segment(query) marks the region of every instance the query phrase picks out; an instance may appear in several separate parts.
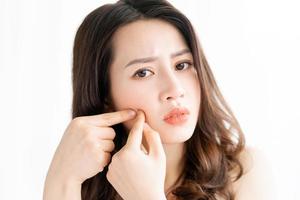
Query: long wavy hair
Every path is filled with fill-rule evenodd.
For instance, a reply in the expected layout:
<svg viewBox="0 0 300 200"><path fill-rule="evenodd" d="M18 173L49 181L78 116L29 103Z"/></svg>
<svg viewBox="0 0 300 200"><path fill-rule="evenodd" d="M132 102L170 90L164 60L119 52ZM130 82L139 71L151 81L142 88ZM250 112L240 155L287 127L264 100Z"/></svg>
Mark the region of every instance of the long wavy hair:
<svg viewBox="0 0 300 200"><path fill-rule="evenodd" d="M73 88L72 118L107 113L111 104L110 92L109 67L113 59L112 38L115 31L122 26L138 20L158 19L163 20L171 24L180 31L192 53L201 88L201 101L198 120L192 137L185 143L186 147L184 169L180 177L183 181L171 191L178 199L201 200L215 200L220 197L229 200L235 199L231 185L243 175L243 169L239 155L245 147L244 135L237 120L222 95L216 82L192 25L185 15L165 0L120 0L113 4L106 4L94 10L87 15L77 30L74 43L73 52L72 84ZM103 171L83 182L81 194L83 200L110 200L121 199L117 192L108 181L106 177L108 167L106 166ZM126 130L122 124L117 124L112 127L117 134L114 140L115 148L112 155L122 148L127 139L127 134L120 134Z"/></svg>

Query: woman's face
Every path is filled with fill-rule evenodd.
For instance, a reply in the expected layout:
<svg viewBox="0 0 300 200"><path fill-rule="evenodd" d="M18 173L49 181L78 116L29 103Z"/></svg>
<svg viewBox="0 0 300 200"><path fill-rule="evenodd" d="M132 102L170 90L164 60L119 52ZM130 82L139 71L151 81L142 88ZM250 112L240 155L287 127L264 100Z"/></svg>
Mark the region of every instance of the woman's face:
<svg viewBox="0 0 300 200"><path fill-rule="evenodd" d="M189 139L192 135L198 118L198 114L200 103L200 88L196 70L193 65L193 57L184 39L178 30L168 23L161 20L154 19L150 20L139 20L119 28L113 37L113 45L114 59L110 67L111 96L115 111L131 108L143 110L146 116L146 122L155 130L160 134L163 143L181 143ZM189 111L188 119L184 123L178 124L170 124L163 120L165 115L171 111L174 107L186 107ZM127 130L131 129L134 123L134 119L123 123ZM136 60L141 58L145 60Z"/></svg>

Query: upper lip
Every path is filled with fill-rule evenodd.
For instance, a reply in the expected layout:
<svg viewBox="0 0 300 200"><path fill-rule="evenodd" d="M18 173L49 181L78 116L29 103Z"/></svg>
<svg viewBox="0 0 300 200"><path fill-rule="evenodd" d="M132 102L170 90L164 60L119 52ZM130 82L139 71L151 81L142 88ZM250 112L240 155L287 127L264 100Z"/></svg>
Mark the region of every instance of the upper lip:
<svg viewBox="0 0 300 200"><path fill-rule="evenodd" d="M177 107L175 108L174 108L168 113L164 116L164 120L165 120L175 115L189 114L189 110L187 108L183 107Z"/></svg>

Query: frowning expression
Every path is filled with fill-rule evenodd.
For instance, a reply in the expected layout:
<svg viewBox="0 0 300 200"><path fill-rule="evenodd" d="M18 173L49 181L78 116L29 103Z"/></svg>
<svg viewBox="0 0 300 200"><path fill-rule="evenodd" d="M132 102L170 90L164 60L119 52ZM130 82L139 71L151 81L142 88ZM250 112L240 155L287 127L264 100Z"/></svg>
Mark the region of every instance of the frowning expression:
<svg viewBox="0 0 300 200"><path fill-rule="evenodd" d="M114 58L110 67L110 73L111 95L115 110L121 110L130 108L143 110L146 115L146 122L154 129L159 132L163 143L177 143L184 142L192 136L198 117L200 102L200 87L197 73L193 64L193 56L184 39L180 32L172 25L164 21L155 19L149 20L139 20L126 25L118 29L114 34L112 40ZM189 114L184 116L185 120L182 120L181 110L170 117L175 117L168 120L164 120L167 114L175 108L186 108ZM132 120L124 123L125 127L129 130L132 126L134 121Z"/></svg>

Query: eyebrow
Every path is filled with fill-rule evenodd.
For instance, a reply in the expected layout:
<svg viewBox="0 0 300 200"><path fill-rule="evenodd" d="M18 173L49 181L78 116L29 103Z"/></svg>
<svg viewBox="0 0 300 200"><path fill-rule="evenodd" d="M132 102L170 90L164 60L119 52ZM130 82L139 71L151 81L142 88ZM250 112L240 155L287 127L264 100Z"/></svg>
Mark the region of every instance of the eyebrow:
<svg viewBox="0 0 300 200"><path fill-rule="evenodd" d="M125 64L125 68L131 65L139 63L143 63L152 62L158 59L158 57L144 57L146 58L141 58L135 59L131 61L126 65ZM171 54L170 57L172 58L180 56L184 54L190 53L192 52L188 49L184 49L182 50L181 50L177 52Z"/></svg>

